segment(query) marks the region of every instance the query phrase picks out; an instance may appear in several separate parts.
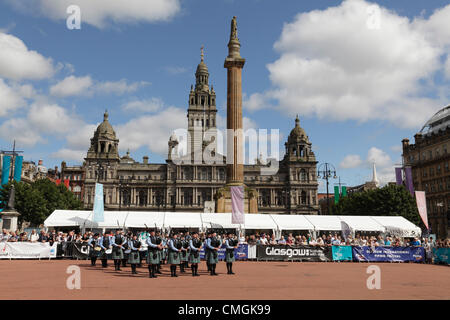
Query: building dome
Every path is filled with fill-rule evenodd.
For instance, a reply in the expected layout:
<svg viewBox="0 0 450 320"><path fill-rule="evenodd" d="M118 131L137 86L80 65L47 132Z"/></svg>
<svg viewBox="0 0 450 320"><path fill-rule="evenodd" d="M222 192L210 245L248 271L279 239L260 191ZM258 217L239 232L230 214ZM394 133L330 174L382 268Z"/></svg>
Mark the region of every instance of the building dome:
<svg viewBox="0 0 450 320"><path fill-rule="evenodd" d="M116 138L115 137L115 132L108 120L108 113L109 112L105 111L104 116L104 120L97 128L95 134L95 136L107 136Z"/></svg>
<svg viewBox="0 0 450 320"><path fill-rule="evenodd" d="M437 133L441 130L445 130L446 128L450 126L450 105L440 110L431 117L425 124L420 131L420 133L425 135L429 135L433 133Z"/></svg>
<svg viewBox="0 0 450 320"><path fill-rule="evenodd" d="M306 140L307 138L307 136L303 128L300 127L298 115L297 116L295 122L295 126L291 131L288 140L293 141L293 140L302 139L302 138Z"/></svg>

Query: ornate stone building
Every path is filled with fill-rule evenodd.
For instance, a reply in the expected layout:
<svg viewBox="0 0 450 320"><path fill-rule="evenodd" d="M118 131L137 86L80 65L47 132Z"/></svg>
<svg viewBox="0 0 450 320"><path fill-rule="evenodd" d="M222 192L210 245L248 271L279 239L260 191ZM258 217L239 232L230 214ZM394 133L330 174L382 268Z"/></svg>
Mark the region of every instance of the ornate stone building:
<svg viewBox="0 0 450 320"><path fill-rule="evenodd" d="M450 106L447 106L435 114L414 137L416 143L410 144L409 139L402 139L403 151L403 158L404 166L410 166L412 169L412 174L414 190L421 191L425 191L427 204L428 220L432 230L438 237L444 238L448 236L450 232L450 142Z"/></svg>
<svg viewBox="0 0 450 320"><path fill-rule="evenodd" d="M129 153L120 158L118 150L119 139L109 121L108 113L104 112L104 119L95 132L84 163L84 204L86 209L92 209L96 182L104 184L105 210L129 210L201 212L205 211L205 201L214 201L217 191L226 185L226 161L221 164L208 164L204 162L180 163L172 160L172 154L178 144L178 138L173 134L168 141L168 155L166 163L149 163L147 156L140 163L132 158ZM269 166L258 161L256 165L244 165L244 184L258 191L258 213L317 214L318 210L316 167L317 162L309 140L297 117L293 128L285 145L286 150L284 158L279 162L279 171L273 175L261 175L261 168ZM209 73L202 54L201 61L196 70L196 85L192 86L189 94L187 115L188 145L188 154L192 157L192 151L205 148L206 142L213 141L205 133L214 133L216 129L216 96L213 87L209 85Z"/></svg>

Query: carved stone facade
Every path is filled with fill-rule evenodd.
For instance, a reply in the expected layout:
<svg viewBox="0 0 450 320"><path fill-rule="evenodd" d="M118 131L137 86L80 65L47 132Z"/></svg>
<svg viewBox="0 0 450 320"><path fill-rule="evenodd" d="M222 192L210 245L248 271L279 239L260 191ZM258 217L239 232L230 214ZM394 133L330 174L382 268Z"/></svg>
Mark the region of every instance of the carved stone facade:
<svg viewBox="0 0 450 320"><path fill-rule="evenodd" d="M118 148L119 140L109 122L108 113L105 112L104 119L95 132L83 166L85 171L84 194L84 207L90 210L93 206L96 181L103 184L105 205L106 210L180 211L187 212L204 212L205 201L214 201L218 190L226 186L227 178L226 161L221 164L207 164L202 162L189 164L177 164L171 159L172 152L178 145L177 137L173 134L168 141L168 155L166 163L148 163L148 157L144 157L142 162L135 161L128 152L125 156L119 157ZM295 124L285 145L286 151L284 158L280 161L278 173L269 176L260 174L262 168L268 168L267 164L244 165L244 183L246 187L257 191L258 213L314 214L318 212L316 161L315 155L311 150L311 144L297 117ZM209 86L209 72L202 58L196 73L196 86L190 90L187 114L189 132L201 127L203 132L216 130L216 116L217 110L215 104L216 97L213 88ZM192 137L188 144L188 150L194 150L205 147L205 140L212 141L202 133L199 141Z"/></svg>

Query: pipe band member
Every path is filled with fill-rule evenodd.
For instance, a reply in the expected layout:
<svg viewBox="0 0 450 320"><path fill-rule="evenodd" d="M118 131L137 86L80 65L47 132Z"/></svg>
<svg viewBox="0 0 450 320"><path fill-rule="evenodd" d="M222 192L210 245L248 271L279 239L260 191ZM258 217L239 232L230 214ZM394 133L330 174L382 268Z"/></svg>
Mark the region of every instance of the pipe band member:
<svg viewBox="0 0 450 320"><path fill-rule="evenodd" d="M101 238L99 240L99 245L101 248L100 259L102 262L102 267L105 268L107 267L107 259L108 259L106 251L110 249L111 249L111 237L105 232Z"/></svg>
<svg viewBox="0 0 450 320"><path fill-rule="evenodd" d="M169 265L170 263L171 275L173 277L177 277L176 270L178 264L180 264L180 262L181 242L177 239L177 234L173 234L172 238L168 241L168 259L167 261Z"/></svg>
<svg viewBox="0 0 450 320"><path fill-rule="evenodd" d="M226 256L225 261L226 259L227 270L227 274L235 274L232 270L232 266L234 261L235 261L234 252L238 245L238 240L234 239L233 235L230 231L227 235L227 239L225 240Z"/></svg>
<svg viewBox="0 0 450 320"><path fill-rule="evenodd" d="M193 237L189 242L190 253L189 256L189 260L191 264L192 276L199 276L198 271L198 265L200 262L200 251L202 246L202 242L199 238L198 232L194 232L192 236Z"/></svg>
<svg viewBox="0 0 450 320"><path fill-rule="evenodd" d="M129 255L128 262L131 266L132 274L137 274L136 268L137 266L140 262L139 249L141 246L141 241L138 240L136 234L132 235L132 240L129 241L128 245L131 250L130 254Z"/></svg>
<svg viewBox="0 0 450 320"><path fill-rule="evenodd" d="M114 261L115 270L120 272L120 268L121 260L124 258L123 247L126 241L125 237L122 236L121 231L122 230L116 230L116 235L112 237L112 258Z"/></svg>
<svg viewBox="0 0 450 320"><path fill-rule="evenodd" d="M210 266L211 270L210 271L210 275L214 276L218 275L216 272L216 266L219 260L218 257L218 252L221 245L221 243L217 237L215 232L211 233L211 238L208 239L206 243L206 247L210 250L209 261Z"/></svg>
<svg viewBox="0 0 450 320"><path fill-rule="evenodd" d="M161 256L159 252L162 247L161 242L160 240L158 245L157 243L157 239L155 235L155 231L153 230L152 230L149 237L147 238L146 242L148 246L147 262L148 266L149 274L149 278L156 278L157 268L158 265L160 264L161 260L160 261Z"/></svg>
<svg viewBox="0 0 450 320"><path fill-rule="evenodd" d="M101 248L98 243L99 239L99 234L97 233L95 233L92 238L88 240L88 244L90 248L89 252L89 256L91 260L91 266L96 266L96 261L98 257L99 257L101 252Z"/></svg>

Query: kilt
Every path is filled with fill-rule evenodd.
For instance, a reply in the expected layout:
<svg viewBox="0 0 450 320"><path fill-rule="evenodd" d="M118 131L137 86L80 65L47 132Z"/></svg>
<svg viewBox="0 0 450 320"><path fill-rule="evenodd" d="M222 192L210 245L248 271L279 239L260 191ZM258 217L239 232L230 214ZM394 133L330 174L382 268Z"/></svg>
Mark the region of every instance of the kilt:
<svg viewBox="0 0 450 320"><path fill-rule="evenodd" d="M123 259L124 257L123 250L121 248L117 247L113 247L112 252L112 259Z"/></svg>
<svg viewBox="0 0 450 320"><path fill-rule="evenodd" d="M218 251L214 250L213 249L210 253L208 260L210 264L217 264L219 260L218 256Z"/></svg>
<svg viewBox="0 0 450 320"><path fill-rule="evenodd" d="M138 264L140 263L139 252L140 251L132 251L129 253L128 262L130 264Z"/></svg>
<svg viewBox="0 0 450 320"><path fill-rule="evenodd" d="M189 262L192 263L200 263L200 252L198 251L191 251L189 255ZM195 257L194 253L198 253L197 254Z"/></svg>
<svg viewBox="0 0 450 320"><path fill-rule="evenodd" d="M168 256L167 264L180 264L180 256L181 252L179 252L169 251Z"/></svg>
<svg viewBox="0 0 450 320"><path fill-rule="evenodd" d="M160 259L161 255L159 250L148 250L147 257L147 263L150 264L155 264L155 265L160 263Z"/></svg>
<svg viewBox="0 0 450 320"><path fill-rule="evenodd" d="M234 250L226 250L225 261L228 263L234 262L235 260L234 254Z"/></svg>
<svg viewBox="0 0 450 320"><path fill-rule="evenodd" d="M180 254L181 257L180 258L181 262L188 262L189 260L189 252L187 251L181 251Z"/></svg>
<svg viewBox="0 0 450 320"><path fill-rule="evenodd" d="M99 254L98 257L103 260L103 259L106 260L107 260L107 257L106 250L102 249Z"/></svg>
<svg viewBox="0 0 450 320"><path fill-rule="evenodd" d="M163 249L161 252L161 260L166 260L168 257L168 249Z"/></svg>

